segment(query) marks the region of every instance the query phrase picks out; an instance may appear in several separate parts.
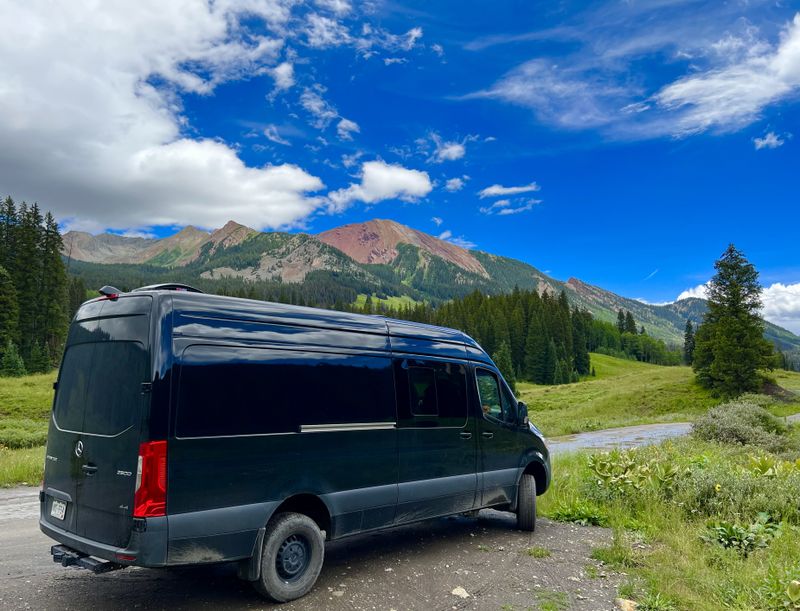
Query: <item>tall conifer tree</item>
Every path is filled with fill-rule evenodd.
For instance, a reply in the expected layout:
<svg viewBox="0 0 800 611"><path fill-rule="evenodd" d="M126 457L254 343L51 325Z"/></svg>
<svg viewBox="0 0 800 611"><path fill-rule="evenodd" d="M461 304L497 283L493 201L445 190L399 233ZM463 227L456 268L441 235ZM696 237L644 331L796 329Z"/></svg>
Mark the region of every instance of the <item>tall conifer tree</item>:
<svg viewBox="0 0 800 611"><path fill-rule="evenodd" d="M708 287L708 308L703 321L696 333L693 366L699 382L719 395L730 397L746 392L759 390L762 382L758 370L773 367L772 345L763 338L764 325L760 316L761 302L761 290L756 269L732 243L715 264L716 272Z"/></svg>

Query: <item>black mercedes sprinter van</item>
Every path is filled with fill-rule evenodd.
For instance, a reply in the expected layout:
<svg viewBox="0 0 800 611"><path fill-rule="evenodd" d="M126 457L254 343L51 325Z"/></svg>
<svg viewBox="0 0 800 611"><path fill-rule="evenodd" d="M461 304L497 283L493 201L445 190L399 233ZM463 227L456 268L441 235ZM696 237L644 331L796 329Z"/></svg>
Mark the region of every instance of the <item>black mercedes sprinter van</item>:
<svg viewBox="0 0 800 611"><path fill-rule="evenodd" d="M84 303L72 322L56 387L47 445L40 520L41 530L61 544L52 547L53 560L102 572L127 566L156 567L238 561L239 577L253 582L259 592L279 602L300 597L311 589L321 571L325 540L488 507L515 512L520 529L534 530L536 496L548 490L551 464L542 434L527 420L527 408L516 400L492 361L473 339L455 330L370 316L208 295L177 285L157 285L122 295L106 286L103 297Z"/></svg>

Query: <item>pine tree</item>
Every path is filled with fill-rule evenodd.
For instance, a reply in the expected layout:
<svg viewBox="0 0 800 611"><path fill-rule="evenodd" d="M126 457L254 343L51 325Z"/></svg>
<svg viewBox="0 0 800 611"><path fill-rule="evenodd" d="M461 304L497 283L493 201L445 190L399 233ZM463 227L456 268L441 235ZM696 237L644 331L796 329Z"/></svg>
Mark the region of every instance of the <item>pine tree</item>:
<svg viewBox="0 0 800 611"><path fill-rule="evenodd" d="M15 270L14 282L17 290L18 303L24 305L19 312L18 326L20 341L19 352L23 359L27 362L34 341L40 337L41 328L43 317L40 296L40 286L42 274L42 262L40 250L42 227L42 216L36 203L29 207L23 202L19 210L19 224L17 228L15 245L17 259L20 263Z"/></svg>
<svg viewBox="0 0 800 611"><path fill-rule="evenodd" d="M0 205L0 267L4 267L13 277L16 267L16 250L15 246L16 236L16 230L18 223L18 216L15 203L10 196L4 199Z"/></svg>
<svg viewBox="0 0 800 611"><path fill-rule="evenodd" d="M373 312L373 304L371 295L367 295L363 306L362 311L365 314L372 314Z"/></svg>
<svg viewBox="0 0 800 611"><path fill-rule="evenodd" d="M68 319L71 319L77 311L80 306L87 298L87 289L82 277L74 276L69 280L68 297Z"/></svg>
<svg viewBox="0 0 800 611"><path fill-rule="evenodd" d="M31 354L29 360L29 365L26 370L30 373L44 373L50 370L49 358L38 341L34 341L31 348Z"/></svg>
<svg viewBox="0 0 800 611"><path fill-rule="evenodd" d="M17 293L10 275L4 267L0 266L0 346L4 346L10 341L17 341L18 309Z"/></svg>
<svg viewBox="0 0 800 611"><path fill-rule="evenodd" d="M526 339L525 348L524 368L526 376L531 380L537 383L547 383L543 381L543 362L547 348L547 337L540 319L533 313L528 326L528 335Z"/></svg>
<svg viewBox="0 0 800 611"><path fill-rule="evenodd" d="M691 320L687 319L685 329L684 337L683 360L686 365L690 365L692 364L695 345L695 335Z"/></svg>
<svg viewBox="0 0 800 611"><path fill-rule="evenodd" d="M502 342L496 352L493 354L492 358L503 377L513 391L516 391L516 379L511 357L511 352L507 342Z"/></svg>
<svg viewBox="0 0 800 611"><path fill-rule="evenodd" d="M44 219L44 227L41 235L40 256L42 262L40 286L40 303L42 319L38 331L43 353L60 352L62 343L65 338L68 320L68 313L67 309L68 299L67 277L61 254L63 243L57 224L51 213L47 212ZM48 364L45 371L50 370ZM256 298L255 293L252 298Z"/></svg>
<svg viewBox="0 0 800 611"><path fill-rule="evenodd" d="M0 376L5 377L20 377L26 375L26 371L24 363L14 343L9 340L5 346L4 352L0 361Z"/></svg>
<svg viewBox="0 0 800 611"><path fill-rule="evenodd" d="M590 363L590 358L588 348L588 329L591 319L591 315L587 312L574 309L572 315L573 345L573 360L575 372L579 375L585 375L589 373Z"/></svg>
<svg viewBox="0 0 800 611"><path fill-rule="evenodd" d="M635 319L630 311L626 311L625 318L625 327L624 332L635 334L637 333L637 329Z"/></svg>
<svg viewBox="0 0 800 611"><path fill-rule="evenodd" d="M622 309L618 310L617 321L616 325L618 330L620 334L624 333L626 330L626 318L625 314Z"/></svg>
<svg viewBox="0 0 800 611"><path fill-rule="evenodd" d="M758 271L732 243L715 264L716 273L709 284L707 310L703 322L696 331L693 366L699 382L719 395L730 397L749 391L759 391L762 381L758 370L773 367L772 345L763 338L764 325L760 316L761 302L761 287L758 281Z"/></svg>
<svg viewBox="0 0 800 611"><path fill-rule="evenodd" d="M509 332L510 346L513 362L517 371L521 373L524 367L525 345L526 334L525 333L525 316L522 304L519 300L514 307L509 322Z"/></svg>
<svg viewBox="0 0 800 611"><path fill-rule="evenodd" d="M555 378L557 359L557 351L554 341L550 338L542 362L540 375L541 383L546 384L555 384Z"/></svg>

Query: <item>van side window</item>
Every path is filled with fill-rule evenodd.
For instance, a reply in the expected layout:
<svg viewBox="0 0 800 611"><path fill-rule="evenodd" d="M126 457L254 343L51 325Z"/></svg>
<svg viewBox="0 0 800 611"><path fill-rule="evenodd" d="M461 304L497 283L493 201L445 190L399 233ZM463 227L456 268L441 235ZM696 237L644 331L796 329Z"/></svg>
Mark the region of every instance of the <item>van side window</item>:
<svg viewBox="0 0 800 611"><path fill-rule="evenodd" d="M437 392L440 421L440 426L457 427L465 426L468 412L466 386L466 367L459 363L448 362L440 364L436 370Z"/></svg>
<svg viewBox="0 0 800 611"><path fill-rule="evenodd" d="M439 416L436 382L436 377L434 369L425 367L409 367L408 372L410 395L410 406L412 415L417 416Z"/></svg>
<svg viewBox="0 0 800 611"><path fill-rule="evenodd" d="M482 411L485 416L495 420L511 424L515 424L517 419L516 410L516 405L505 387L501 387L496 375L488 370L481 369L477 369L476 372L477 383Z"/></svg>
<svg viewBox="0 0 800 611"><path fill-rule="evenodd" d="M466 425L468 415L466 369L462 363L440 360L411 358L395 361L395 370L400 426L433 428L440 427L462 428Z"/></svg>
<svg viewBox="0 0 800 611"><path fill-rule="evenodd" d="M198 437L299 432L302 425L358 423L394 423L396 419L390 359L381 357L288 350L276 350L242 347L194 345L187 348L181 356L176 431L178 437Z"/></svg>

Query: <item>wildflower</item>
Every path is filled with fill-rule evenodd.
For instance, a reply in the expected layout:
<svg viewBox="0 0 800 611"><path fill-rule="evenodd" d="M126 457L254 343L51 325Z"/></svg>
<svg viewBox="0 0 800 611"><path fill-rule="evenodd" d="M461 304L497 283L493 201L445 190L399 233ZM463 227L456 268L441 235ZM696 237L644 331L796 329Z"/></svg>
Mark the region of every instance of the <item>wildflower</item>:
<svg viewBox="0 0 800 611"><path fill-rule="evenodd" d="M720 492L722 487L721 486L718 482L715 486L715 490L716 492Z"/></svg>

